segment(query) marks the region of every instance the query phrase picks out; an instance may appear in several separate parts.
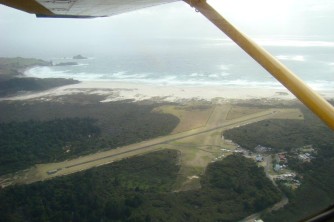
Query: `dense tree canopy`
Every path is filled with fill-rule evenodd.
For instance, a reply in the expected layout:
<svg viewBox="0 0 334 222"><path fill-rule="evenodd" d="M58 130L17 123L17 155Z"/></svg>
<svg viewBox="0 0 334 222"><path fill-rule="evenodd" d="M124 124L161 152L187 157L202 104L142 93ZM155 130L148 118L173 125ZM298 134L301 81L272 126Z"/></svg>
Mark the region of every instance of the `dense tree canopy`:
<svg viewBox="0 0 334 222"><path fill-rule="evenodd" d="M210 165L202 179L203 187L199 190L174 193L172 190L179 170L178 159L178 151L172 150L163 150L137 157L136 157L71 175L29 185L10 187L0 191L0 221L138 221L235 221L261 209L265 208L279 200L280 196L275 188L265 176L262 169L257 167L255 163L240 156L231 156L221 161Z"/></svg>
<svg viewBox="0 0 334 222"><path fill-rule="evenodd" d="M20 102L4 102L0 103L0 175L29 167L34 164L50 162L63 160L105 149L110 149L169 134L175 128L179 121L175 116L154 112L151 110L155 107L151 105L141 105L133 103L119 102L103 104L105 103L94 102L86 104L79 103L79 104L47 102L30 103Z"/></svg>
<svg viewBox="0 0 334 222"><path fill-rule="evenodd" d="M304 115L304 120L267 120L237 128L232 129L224 132L224 136L228 139L230 139L247 149L252 150L259 144L263 146L272 147L276 151L289 151L294 148L312 144L317 145L334 145L334 133L315 116L304 107L300 106L300 108Z"/></svg>
<svg viewBox="0 0 334 222"><path fill-rule="evenodd" d="M100 134L100 130L96 125L95 120L87 118L82 119L76 118L70 119L57 119L50 121L32 121L20 122L0 123L0 170L1 174L28 167L32 164L55 161L69 157L82 152L86 145L91 143L97 140Z"/></svg>
<svg viewBox="0 0 334 222"><path fill-rule="evenodd" d="M73 84L79 83L79 81L71 79L55 78L48 78L44 79L34 78L12 78L12 79L0 81L0 97L8 96L16 94L16 93L24 91L24 92L29 91L41 91L49 89L56 87Z"/></svg>

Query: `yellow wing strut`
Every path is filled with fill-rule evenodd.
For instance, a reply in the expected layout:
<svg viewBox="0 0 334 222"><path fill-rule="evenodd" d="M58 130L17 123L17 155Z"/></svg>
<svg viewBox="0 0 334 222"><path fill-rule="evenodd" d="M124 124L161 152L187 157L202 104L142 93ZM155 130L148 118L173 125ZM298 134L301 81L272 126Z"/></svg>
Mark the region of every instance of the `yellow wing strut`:
<svg viewBox="0 0 334 222"><path fill-rule="evenodd" d="M334 131L334 107L308 86L297 76L290 70L262 47L258 45L230 23L204 0L183 0L193 7L208 19L229 37L271 74L274 77L280 82L290 91L314 113L319 117Z"/></svg>

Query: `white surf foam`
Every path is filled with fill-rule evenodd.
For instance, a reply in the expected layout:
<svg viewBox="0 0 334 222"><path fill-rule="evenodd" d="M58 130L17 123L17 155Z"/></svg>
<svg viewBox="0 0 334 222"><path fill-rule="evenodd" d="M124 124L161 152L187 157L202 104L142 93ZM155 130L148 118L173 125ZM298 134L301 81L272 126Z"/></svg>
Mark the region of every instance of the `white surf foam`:
<svg viewBox="0 0 334 222"><path fill-rule="evenodd" d="M292 61L305 62L306 59L305 58L303 55L277 55L279 56L275 56L280 60L285 60Z"/></svg>
<svg viewBox="0 0 334 222"><path fill-rule="evenodd" d="M321 41L307 40L287 39L278 39L258 38L254 38L255 42L262 46L283 47L334 47L334 42L328 41ZM220 45L225 46L234 44L232 40L222 39L220 41L210 42L207 43L207 45L214 45L218 46Z"/></svg>
<svg viewBox="0 0 334 222"><path fill-rule="evenodd" d="M255 39L255 41L259 44L263 46L269 46L288 47L334 47L334 42L322 41L303 40L283 39Z"/></svg>

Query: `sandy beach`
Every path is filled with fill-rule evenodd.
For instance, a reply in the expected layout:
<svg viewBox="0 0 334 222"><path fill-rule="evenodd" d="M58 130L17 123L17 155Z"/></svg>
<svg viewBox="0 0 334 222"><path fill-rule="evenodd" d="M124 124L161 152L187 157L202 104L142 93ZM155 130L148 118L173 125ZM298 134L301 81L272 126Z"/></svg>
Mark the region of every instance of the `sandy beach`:
<svg viewBox="0 0 334 222"><path fill-rule="evenodd" d="M102 95L106 98L100 102L105 102L125 100L141 101L146 100L150 100L174 102L185 100L204 100L216 102L230 100L268 99L279 100L292 100L297 98L284 88L279 89L263 88L245 87L239 88L223 86L192 86L170 85L158 85L138 83L140 84L112 81L105 81L95 82L91 81L89 82L82 82L78 84L70 85L57 88L41 92L33 93L26 92L20 95L0 99L1 100L25 100L29 99L46 100L52 100L52 97L83 93L84 94L91 94ZM327 99L334 99L334 90L321 92L319 93Z"/></svg>

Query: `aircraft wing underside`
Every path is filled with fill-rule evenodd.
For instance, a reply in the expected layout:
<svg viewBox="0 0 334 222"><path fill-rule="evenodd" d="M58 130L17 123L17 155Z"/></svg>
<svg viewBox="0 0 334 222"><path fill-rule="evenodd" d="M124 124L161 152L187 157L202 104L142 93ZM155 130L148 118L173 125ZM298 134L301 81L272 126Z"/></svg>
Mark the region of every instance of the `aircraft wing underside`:
<svg viewBox="0 0 334 222"><path fill-rule="evenodd" d="M179 0L0 0L0 3L29 13L35 14L39 17L77 18L81 18L100 17L110 16L139 9L153 6L168 3L175 2Z"/></svg>

